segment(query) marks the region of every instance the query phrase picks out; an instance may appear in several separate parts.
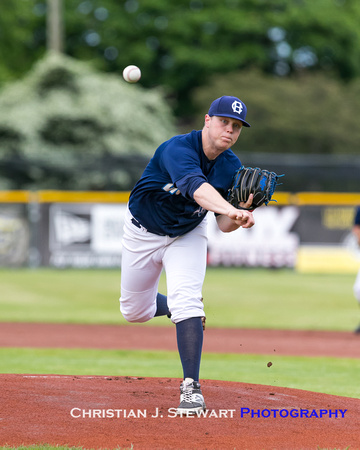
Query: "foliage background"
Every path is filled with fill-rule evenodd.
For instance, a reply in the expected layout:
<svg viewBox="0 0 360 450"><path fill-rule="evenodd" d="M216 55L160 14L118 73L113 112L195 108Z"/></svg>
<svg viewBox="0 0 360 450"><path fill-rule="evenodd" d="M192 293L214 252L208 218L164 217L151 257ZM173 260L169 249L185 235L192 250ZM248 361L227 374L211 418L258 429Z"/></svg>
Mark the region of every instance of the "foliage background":
<svg viewBox="0 0 360 450"><path fill-rule="evenodd" d="M69 58L87 65L88 75L77 79L78 92L69 89L68 78L58 77L52 95L62 96L60 113L43 119L43 128L62 135L62 141L49 142L34 124L37 115L43 115L45 99L30 94L31 75L42 60L45 68L49 46L49 5L56 0L28 0L20 1L2 0L0 23L0 104L2 108L0 119L0 188L61 188L98 189L130 189L148 161L149 155L175 128L178 133L201 127L204 115L213 99L222 94L238 95L248 105L248 119L253 127L243 133L235 149L240 156L245 154L248 165L261 162L272 170L289 172L287 190L307 190L306 169L317 167L309 177L318 180L318 190L354 190L360 168L358 118L360 109L360 28L360 3L356 0L231 0L179 0L175 2L160 0L60 0L63 32L62 49L70 68ZM131 123L131 134L116 126L118 134L106 126L106 120L115 114L117 103L132 104L126 109L127 123ZM116 82L123 84L121 73L127 64L137 64L143 72L139 85L115 88ZM158 106L153 122L143 121L154 114L142 101L147 96ZM14 83L19 95L13 95L10 116L7 104L10 86ZM102 80L103 88L92 89L88 81L91 76ZM52 166L45 162L44 153L51 153ZM32 101L32 118L24 115ZM24 148L31 149L32 157L24 156ZM67 90L69 95L55 94L56 87L63 93ZM65 155L62 166L58 161L60 155ZM52 106L60 106L59 98ZM131 161L130 152L137 157ZM120 166L114 174L113 166ZM314 160L309 155L323 158Z"/></svg>
<svg viewBox="0 0 360 450"><path fill-rule="evenodd" d="M194 89L207 83L209 76L218 73L222 74L255 67L266 73L274 73L280 76L297 74L305 70L322 71L341 80L351 80L360 76L360 31L358 26L360 15L360 4L355 0L249 0L225 0L221 2L214 0L179 0L175 2L160 0L67 0L62 2L64 35L64 52L71 57L82 60L93 61L100 70L120 73L126 65L137 62L143 71L142 83L146 87L167 86L177 102L176 110L187 115ZM2 80L20 78L46 50L46 14L48 5L46 1L30 0L19 2L3 0L1 24L4 38Z"/></svg>
<svg viewBox="0 0 360 450"><path fill-rule="evenodd" d="M8 177L7 188L49 188L58 184L64 189L124 189L135 182L141 173L140 168L147 162L158 142L168 138L176 131L169 108L158 90L147 90L140 86L131 86L110 74L102 75L72 58L49 53L29 72L28 76L5 87L0 97L0 118L1 154L7 170L12 168L13 177Z"/></svg>

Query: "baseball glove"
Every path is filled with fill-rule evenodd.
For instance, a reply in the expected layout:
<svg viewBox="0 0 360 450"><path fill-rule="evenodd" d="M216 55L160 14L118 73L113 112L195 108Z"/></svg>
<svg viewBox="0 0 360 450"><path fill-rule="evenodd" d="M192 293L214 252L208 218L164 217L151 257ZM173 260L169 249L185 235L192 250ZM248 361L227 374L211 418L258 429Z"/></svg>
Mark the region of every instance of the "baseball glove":
<svg viewBox="0 0 360 450"><path fill-rule="evenodd" d="M254 195L252 204L249 210L253 210L264 204L267 205L272 200L272 196L278 183L278 179L283 175L278 175L274 172L271 172L267 170L262 170L259 168L254 168L241 166L235 173L232 181L232 185L228 192L227 201L235 207L241 209L247 209L239 207L239 203L247 201L251 193Z"/></svg>

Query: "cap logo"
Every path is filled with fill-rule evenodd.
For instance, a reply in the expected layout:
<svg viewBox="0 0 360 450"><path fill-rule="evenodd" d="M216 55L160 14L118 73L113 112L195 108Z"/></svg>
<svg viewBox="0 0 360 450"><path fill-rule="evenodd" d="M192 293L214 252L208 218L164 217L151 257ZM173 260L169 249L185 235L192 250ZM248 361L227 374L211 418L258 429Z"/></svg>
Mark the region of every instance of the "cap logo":
<svg viewBox="0 0 360 450"><path fill-rule="evenodd" d="M231 106L234 113L236 113L240 115L243 109L243 108L242 104L238 101L234 101Z"/></svg>

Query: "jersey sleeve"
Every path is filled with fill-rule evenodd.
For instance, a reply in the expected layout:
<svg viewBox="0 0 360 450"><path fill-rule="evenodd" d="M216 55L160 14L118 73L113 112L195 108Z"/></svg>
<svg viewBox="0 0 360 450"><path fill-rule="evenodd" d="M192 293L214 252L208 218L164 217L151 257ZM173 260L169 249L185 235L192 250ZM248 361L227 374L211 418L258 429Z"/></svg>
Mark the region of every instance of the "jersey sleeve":
<svg viewBox="0 0 360 450"><path fill-rule="evenodd" d="M356 212L354 220L354 225L356 225L360 226L360 206L359 206L356 211Z"/></svg>
<svg viewBox="0 0 360 450"><path fill-rule="evenodd" d="M207 182L207 178L202 171L198 153L193 149L189 143L184 140L178 139L180 140L174 141L165 148L161 156L160 161L161 169L167 171L174 185L179 189L181 194L186 198L193 199L193 194L203 183Z"/></svg>

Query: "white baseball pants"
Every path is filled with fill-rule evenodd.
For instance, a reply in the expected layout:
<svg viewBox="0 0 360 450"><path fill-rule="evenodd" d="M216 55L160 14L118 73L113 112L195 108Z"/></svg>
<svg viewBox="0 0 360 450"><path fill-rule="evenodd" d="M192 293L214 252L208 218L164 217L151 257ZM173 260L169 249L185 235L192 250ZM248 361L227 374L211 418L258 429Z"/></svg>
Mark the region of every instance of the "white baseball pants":
<svg viewBox="0 0 360 450"><path fill-rule="evenodd" d="M353 287L353 289L355 297L358 301L360 304L360 270L357 275L357 277L355 283Z"/></svg>
<svg viewBox="0 0 360 450"><path fill-rule="evenodd" d="M207 231L206 218L193 230L185 235L174 238L167 236L159 236L149 232L143 227L139 228L131 222L132 216L128 209L125 218L122 254L120 311L128 322L145 322L153 318L156 312L156 299L161 271L165 269L167 288L167 301L173 324L194 317L203 317L202 289L206 270L207 242Z"/></svg>

